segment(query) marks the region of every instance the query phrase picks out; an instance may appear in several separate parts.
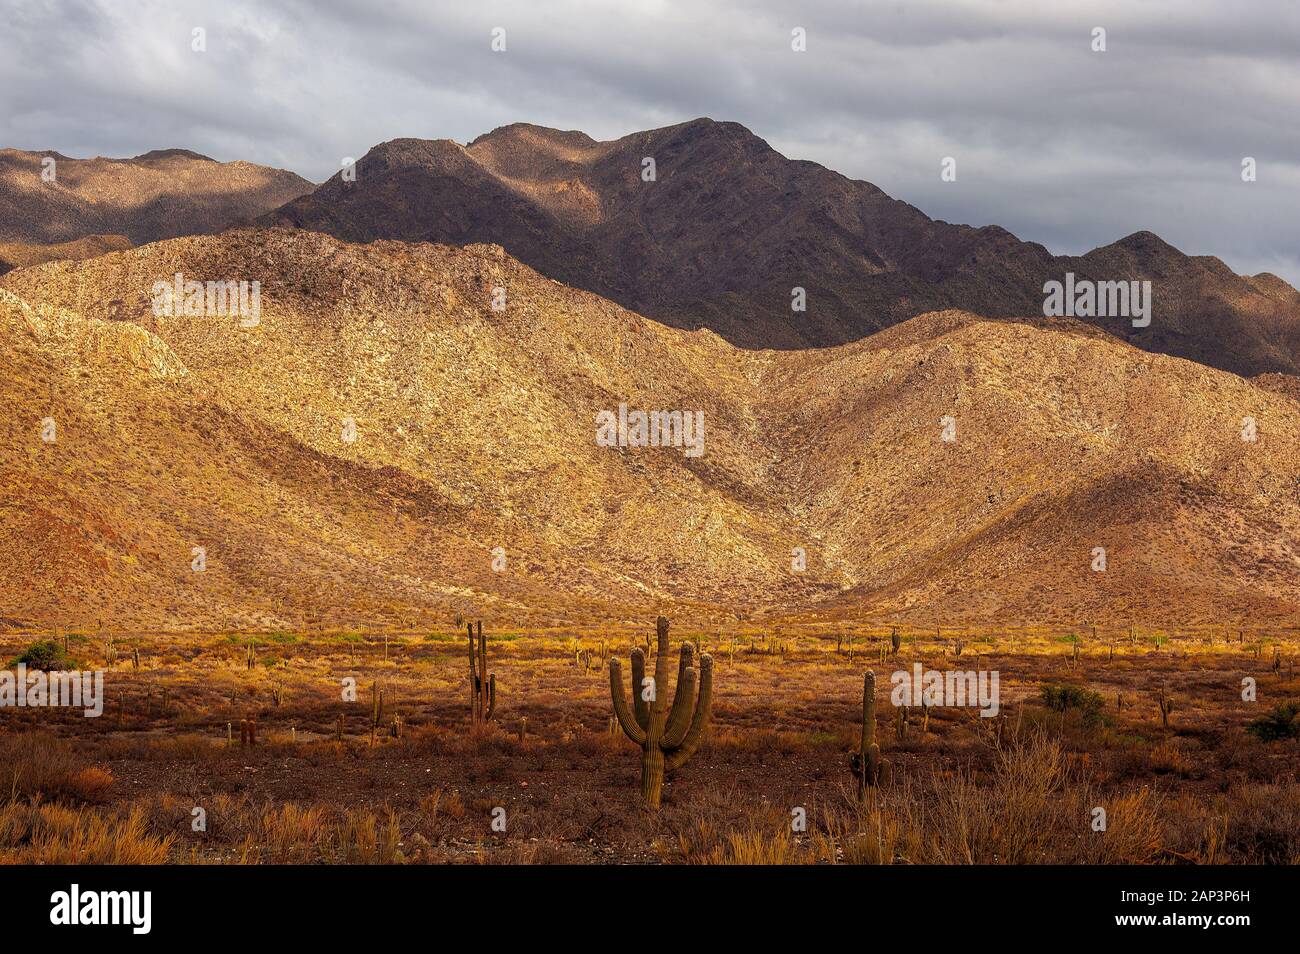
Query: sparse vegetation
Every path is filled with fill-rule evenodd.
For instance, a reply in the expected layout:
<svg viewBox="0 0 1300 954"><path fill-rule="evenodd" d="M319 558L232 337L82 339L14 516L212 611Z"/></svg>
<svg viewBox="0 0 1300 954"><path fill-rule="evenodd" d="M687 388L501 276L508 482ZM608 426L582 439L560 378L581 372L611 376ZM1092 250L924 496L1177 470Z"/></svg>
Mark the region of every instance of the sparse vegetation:
<svg viewBox="0 0 1300 954"><path fill-rule="evenodd" d="M1293 824L1300 814L1291 702L1259 718L1217 688L1235 683L1243 666L1272 693L1297 693L1285 667L1274 673L1272 651L1253 657L1248 639L1210 642L1198 634L1173 634L1156 658L1149 640L1114 639L1115 654L1062 685L1059 634L1025 629L1011 636L960 630L972 666L996 666L1002 673L1002 708L996 719L942 706L887 707L886 719L850 646L876 664L879 646L889 656L895 626L780 627L785 653L747 652L751 631L707 632L726 678L710 686L709 719L687 768L660 790L659 811L647 814L622 729L601 683L574 661L576 652L602 656L625 639L641 645L649 627L517 630L497 644L489 676L508 680L515 700L506 726L498 716L475 732L465 705L467 636L462 624L459 644L424 639L425 629L344 642L328 631L291 640L221 634L160 640L123 633L104 719L88 719L65 709L7 709L0 751L0 861L82 858L256 863L627 862L842 864L1050 861L1062 863L1242 862L1300 860ZM897 627L901 648L918 661L953 659L955 627ZM699 711L702 632L682 632ZM361 686L356 702L342 704L321 673L352 674ZM662 695L665 736L684 695L680 654L672 654L680 682ZM273 672L245 666L249 642L283 651ZM1176 731L1162 731L1160 693L1183 700ZM846 751L853 769L878 759L874 786L843 770ZM1107 832L1091 832L1087 813L1101 805L1108 814ZM1230 788L1208 797L1204 785L1210 773L1233 780ZM207 832L190 830L195 805L207 809ZM23 652L31 640L0 639L7 657ZM509 813L505 833L488 827L497 805ZM775 627L752 627L756 645L764 649ZM638 645L640 679L656 667ZM790 828L795 807L805 811L806 831ZM103 651L102 637L77 647L92 654ZM473 641L475 672L482 672L477 626ZM199 794L186 783L198 771L206 784ZM637 693L624 704L635 726ZM677 754L661 749L666 769Z"/></svg>

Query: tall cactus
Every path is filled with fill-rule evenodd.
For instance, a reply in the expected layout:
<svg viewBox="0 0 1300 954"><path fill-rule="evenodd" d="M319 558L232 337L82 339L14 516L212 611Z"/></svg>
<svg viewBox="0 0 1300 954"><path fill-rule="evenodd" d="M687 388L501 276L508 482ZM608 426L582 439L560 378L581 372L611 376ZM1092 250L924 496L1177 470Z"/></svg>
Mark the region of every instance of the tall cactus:
<svg viewBox="0 0 1300 954"><path fill-rule="evenodd" d="M689 642L682 646L674 698L669 709L666 694L669 647L669 620L661 615L657 620L657 649L654 680L647 681L645 675L645 653L639 648L633 649L631 656L633 706L630 712L623 689L621 664L615 657L610 660L610 687L615 717L627 737L642 749L642 795L648 809L659 809L665 772L672 772L686 763L701 742L710 718L712 698L712 657L706 654L700 656L698 676L693 664L694 650Z"/></svg>
<svg viewBox="0 0 1300 954"><path fill-rule="evenodd" d="M492 719L495 707L495 675L487 673L486 641L480 620L477 624L477 650L475 644L475 624L466 623L469 640L469 656L472 722L475 726L484 725Z"/></svg>
<svg viewBox="0 0 1300 954"><path fill-rule="evenodd" d="M876 721L875 704L875 677L873 671L868 670L864 675L862 711L862 723L859 751L851 754L850 769L857 782L857 793L860 800L865 799L868 788L873 788L884 782L888 782L890 775L890 762L881 759L879 747L875 740Z"/></svg>

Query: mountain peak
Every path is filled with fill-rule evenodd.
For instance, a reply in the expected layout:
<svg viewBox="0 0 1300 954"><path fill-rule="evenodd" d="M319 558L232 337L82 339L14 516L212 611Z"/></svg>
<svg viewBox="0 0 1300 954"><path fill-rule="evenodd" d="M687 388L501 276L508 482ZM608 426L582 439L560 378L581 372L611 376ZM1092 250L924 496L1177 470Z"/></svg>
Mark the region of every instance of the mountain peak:
<svg viewBox="0 0 1300 954"><path fill-rule="evenodd" d="M519 141L541 145L549 143L575 148L588 148L598 145L597 141L584 132L577 130L561 130L524 122L517 122L498 127L475 138L467 147L471 149L484 143L505 140Z"/></svg>
<svg viewBox="0 0 1300 954"><path fill-rule="evenodd" d="M172 159L186 159L211 163L217 162L212 158L187 149L179 148L167 148L147 152L133 157L127 161L142 163Z"/></svg>
<svg viewBox="0 0 1300 954"><path fill-rule="evenodd" d="M0 150L0 243L36 246L66 245L59 255L92 251L95 244L82 241L95 236L125 237L135 246L178 235L215 231L260 215L310 191L314 185L293 173L240 161L221 163L187 149L169 148L147 152L131 158L75 159L58 154ZM57 160L57 188L47 188L42 179L44 157ZM12 262L40 260L49 256L32 250L21 251Z"/></svg>
<svg viewBox="0 0 1300 954"><path fill-rule="evenodd" d="M1155 255L1166 256L1173 255L1180 256L1184 254L1178 249L1151 231L1140 230L1113 242L1114 246L1131 252L1137 255Z"/></svg>

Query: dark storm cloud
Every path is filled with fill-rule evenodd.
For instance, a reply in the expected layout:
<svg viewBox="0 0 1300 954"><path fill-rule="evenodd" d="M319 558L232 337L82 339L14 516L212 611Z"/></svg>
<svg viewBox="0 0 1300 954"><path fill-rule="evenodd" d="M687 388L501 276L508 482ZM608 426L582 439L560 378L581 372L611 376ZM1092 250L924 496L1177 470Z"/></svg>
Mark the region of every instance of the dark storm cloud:
<svg viewBox="0 0 1300 954"><path fill-rule="evenodd" d="M1189 253L1219 255L1240 272L1271 270L1300 283L1295 224L1300 207L1300 60L1295 55L1300 7L1294 0L1259 0L1248 5L1202 2L1047 3L1027 0L927 3L700 3L696 0L626 2L306 2L65 2L17 4L0 39L0 144L80 155L128 155L169 146L283 166L320 181L379 141L401 136L470 139L501 124L522 120L609 137L705 115L743 123L789 157L813 159L854 178L867 179L939 219L998 225L1059 252L1078 252L1148 228ZM1259 161L1259 182L1242 183L1239 163L1248 154ZM808 52L792 52L789 31L799 25L808 31ZM957 159L957 182L940 182L939 165L945 155ZM1091 29L1107 29L1107 53L1090 51ZM192 28L207 29L207 53L190 50ZM506 28L507 52L492 53L489 32Z"/></svg>

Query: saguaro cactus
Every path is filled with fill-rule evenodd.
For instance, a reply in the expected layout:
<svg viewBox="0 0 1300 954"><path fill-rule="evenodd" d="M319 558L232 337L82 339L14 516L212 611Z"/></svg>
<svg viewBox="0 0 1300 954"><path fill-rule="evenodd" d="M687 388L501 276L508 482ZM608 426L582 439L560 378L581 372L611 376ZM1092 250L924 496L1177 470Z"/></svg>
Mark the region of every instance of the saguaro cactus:
<svg viewBox="0 0 1300 954"><path fill-rule="evenodd" d="M851 754L850 769L857 782L857 793L860 800L865 799L867 790L889 780L890 762L881 759L879 747L875 740L876 721L875 702L875 673L869 670L864 675L861 734L859 751Z"/></svg>
<svg viewBox="0 0 1300 954"><path fill-rule="evenodd" d="M474 725L484 725L492 719L495 707L495 675L487 673L486 641L480 620L477 624L477 650L475 644L475 624L466 623L469 640L469 655L472 721Z"/></svg>
<svg viewBox="0 0 1300 954"><path fill-rule="evenodd" d="M700 656L698 676L693 664L694 650L688 642L681 647L678 676L671 708L667 704L667 676L669 648L669 621L660 615L657 620L657 649L653 681L645 680L645 653L639 648L633 650L631 656L633 708L630 712L624 693L620 661L610 659L610 687L615 717L627 737L642 749L642 795L647 807L656 811L660 804L664 774L675 770L686 763L699 745L707 728L711 712L712 692L712 657L706 654Z"/></svg>

